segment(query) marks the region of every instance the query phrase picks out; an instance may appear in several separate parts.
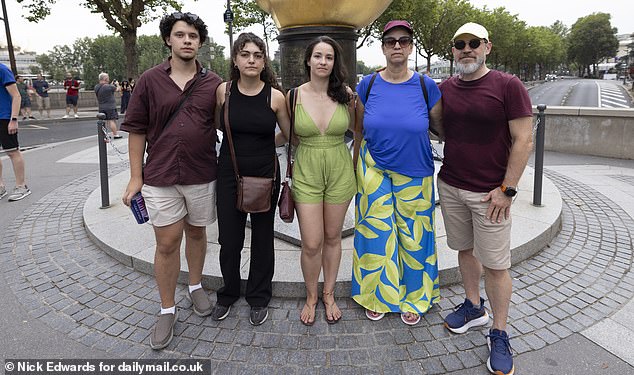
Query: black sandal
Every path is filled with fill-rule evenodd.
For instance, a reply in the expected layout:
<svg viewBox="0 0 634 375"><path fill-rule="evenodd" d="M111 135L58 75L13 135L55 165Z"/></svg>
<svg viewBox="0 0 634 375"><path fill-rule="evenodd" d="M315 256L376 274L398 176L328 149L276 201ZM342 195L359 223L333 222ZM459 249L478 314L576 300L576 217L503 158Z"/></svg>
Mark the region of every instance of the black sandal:
<svg viewBox="0 0 634 375"><path fill-rule="evenodd" d="M322 296L322 300L322 301L324 305L325 313L325 319L328 324L335 324L339 322L341 318L342 317L340 317L336 319L329 319L328 316L328 311L329 307L332 311L334 305L335 307L336 305L336 301L331 304L327 304L323 298ZM323 296L333 296L333 302L334 300L334 291L329 292L323 291Z"/></svg>

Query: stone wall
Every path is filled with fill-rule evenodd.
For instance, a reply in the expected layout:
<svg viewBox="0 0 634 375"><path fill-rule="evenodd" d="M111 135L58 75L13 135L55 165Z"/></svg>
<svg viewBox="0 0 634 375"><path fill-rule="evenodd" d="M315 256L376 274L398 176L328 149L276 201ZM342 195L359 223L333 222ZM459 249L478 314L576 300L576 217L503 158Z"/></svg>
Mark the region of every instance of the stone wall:
<svg viewBox="0 0 634 375"><path fill-rule="evenodd" d="M634 109L621 109L553 106L546 109L545 150L588 155L626 159L634 159ZM534 114L539 113L534 106Z"/></svg>

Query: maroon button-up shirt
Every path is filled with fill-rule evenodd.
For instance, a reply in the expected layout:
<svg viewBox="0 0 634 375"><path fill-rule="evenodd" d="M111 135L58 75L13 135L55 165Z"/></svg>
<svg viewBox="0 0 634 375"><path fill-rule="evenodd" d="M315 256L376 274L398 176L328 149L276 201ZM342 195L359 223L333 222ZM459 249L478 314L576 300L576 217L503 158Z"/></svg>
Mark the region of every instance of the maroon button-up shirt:
<svg viewBox="0 0 634 375"><path fill-rule="evenodd" d="M167 128L163 129L164 125L178 106L181 98L196 78L191 79L182 91L169 76L171 72L170 59L144 72L137 82L126 112L125 119L121 126L121 130L133 133L145 134L147 143L147 157L144 172L144 183L153 186L189 185L207 183L216 179L217 165L215 146L216 140L216 132L214 122L214 115L216 99L215 93L217 87L222 81L215 73L208 71L204 77L200 77L191 94ZM197 67L200 72L200 65L197 61Z"/></svg>

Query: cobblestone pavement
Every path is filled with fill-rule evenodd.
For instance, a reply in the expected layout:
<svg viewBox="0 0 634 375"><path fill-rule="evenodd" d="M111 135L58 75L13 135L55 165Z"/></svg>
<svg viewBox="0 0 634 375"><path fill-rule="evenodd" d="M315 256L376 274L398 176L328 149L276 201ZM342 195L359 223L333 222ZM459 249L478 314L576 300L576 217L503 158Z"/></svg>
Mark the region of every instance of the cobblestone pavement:
<svg viewBox="0 0 634 375"><path fill-rule="evenodd" d="M442 327L442 317L464 299L461 286L441 288L442 299L416 327L405 327L395 313L378 322L367 321L362 310L349 298L340 295L337 300L344 317L339 324L329 325L325 323L323 305L317 309L317 323L311 327L302 326L298 317L303 300L275 298L271 301L269 320L261 326L253 327L248 322L249 307L242 298L225 321L217 322L193 315L182 284L177 288L177 304L180 309L175 338L165 351L152 351L146 342L158 312L158 295L153 277L124 266L104 253L88 238L82 222L83 202L98 184L98 175L93 173L60 187L33 205L8 228L0 252L0 267L13 292L31 315L74 340L123 358L211 358L213 372L221 374L261 373L266 374L439 374L457 370L481 367L488 355L484 328L461 335L451 335ZM549 246L532 258L514 266L511 271L514 287L509 320L512 347L520 354L540 349L581 331L616 311L634 296L634 273L631 269L633 220L616 204L590 187L552 171L546 174L560 189L564 200L562 230ZM117 174L123 167L113 167L110 174Z"/></svg>

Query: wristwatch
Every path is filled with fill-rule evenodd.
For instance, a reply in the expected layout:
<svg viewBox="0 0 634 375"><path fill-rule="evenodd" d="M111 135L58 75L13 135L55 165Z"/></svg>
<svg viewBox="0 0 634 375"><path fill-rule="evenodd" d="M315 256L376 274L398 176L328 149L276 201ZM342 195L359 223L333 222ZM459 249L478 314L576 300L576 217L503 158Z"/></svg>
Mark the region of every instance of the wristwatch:
<svg viewBox="0 0 634 375"><path fill-rule="evenodd" d="M515 196L517 193L517 189L514 187L509 186L501 185L500 189L506 196L511 197Z"/></svg>
<svg viewBox="0 0 634 375"><path fill-rule="evenodd" d="M18 118L17 117L13 117L12 116L11 121L18 121Z"/></svg>

